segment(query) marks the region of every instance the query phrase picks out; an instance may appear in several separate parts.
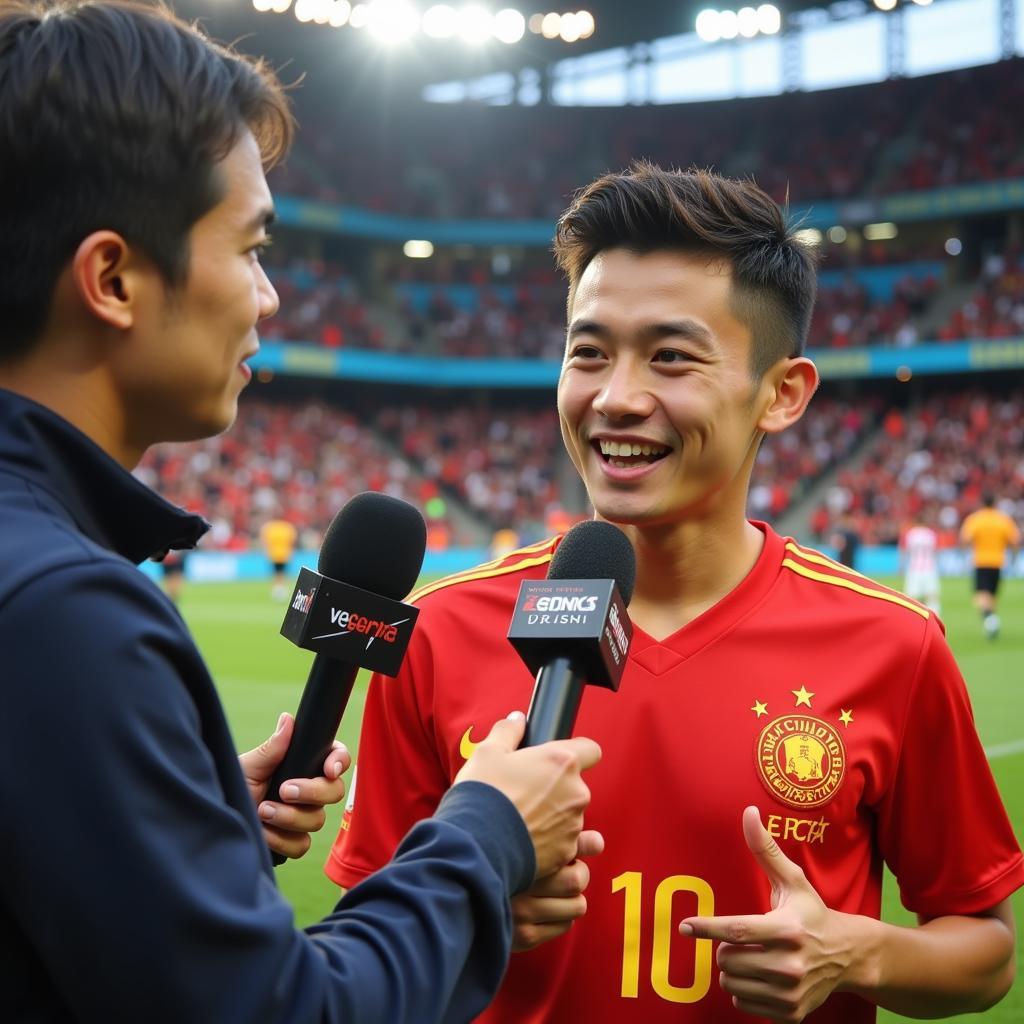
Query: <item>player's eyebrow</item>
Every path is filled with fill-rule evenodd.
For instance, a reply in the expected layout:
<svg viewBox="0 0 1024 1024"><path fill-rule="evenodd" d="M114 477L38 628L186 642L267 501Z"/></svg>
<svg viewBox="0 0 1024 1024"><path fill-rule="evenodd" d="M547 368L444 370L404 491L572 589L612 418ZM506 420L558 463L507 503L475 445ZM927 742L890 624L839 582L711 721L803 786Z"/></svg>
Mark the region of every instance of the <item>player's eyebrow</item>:
<svg viewBox="0 0 1024 1024"><path fill-rule="evenodd" d="M639 329L638 334L645 341L654 341L671 338L685 338L708 350L716 348L713 334L705 325L691 318L685 317L677 320L661 321L645 325ZM616 334L609 326L587 317L572 321L568 329L568 339L572 340L580 334L590 335L601 340L608 340Z"/></svg>

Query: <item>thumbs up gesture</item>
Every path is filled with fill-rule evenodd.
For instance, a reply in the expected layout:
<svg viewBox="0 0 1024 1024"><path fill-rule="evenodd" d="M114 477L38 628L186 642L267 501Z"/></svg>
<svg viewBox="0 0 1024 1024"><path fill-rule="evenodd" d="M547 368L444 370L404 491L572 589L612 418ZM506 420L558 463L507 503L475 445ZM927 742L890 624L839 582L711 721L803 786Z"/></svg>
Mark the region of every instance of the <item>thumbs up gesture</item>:
<svg viewBox="0 0 1024 1024"><path fill-rule="evenodd" d="M720 941L717 954L720 983L739 1010L775 1021L798 1022L823 1003L836 988L853 958L851 930L842 926L848 916L827 908L799 866L788 858L762 824L758 807L750 806L743 812L743 833L748 848L771 884L771 911L765 914L686 918L678 928L683 935Z"/></svg>

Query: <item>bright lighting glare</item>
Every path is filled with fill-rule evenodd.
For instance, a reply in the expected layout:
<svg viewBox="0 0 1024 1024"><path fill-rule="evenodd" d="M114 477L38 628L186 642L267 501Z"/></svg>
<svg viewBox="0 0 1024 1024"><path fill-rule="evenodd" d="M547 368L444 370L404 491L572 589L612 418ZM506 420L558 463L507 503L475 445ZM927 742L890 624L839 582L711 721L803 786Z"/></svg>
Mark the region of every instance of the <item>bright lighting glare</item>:
<svg viewBox="0 0 1024 1024"><path fill-rule="evenodd" d="M835 244L841 244L845 242L848 236L846 229L842 225L837 225L830 228L827 233L830 241Z"/></svg>
<svg viewBox="0 0 1024 1024"><path fill-rule="evenodd" d="M499 41L509 44L513 44L519 41L525 33L526 24L524 16L517 10L510 8L500 10L493 18L493 33Z"/></svg>
<svg viewBox="0 0 1024 1024"><path fill-rule="evenodd" d="M559 34L563 41L570 43L577 41L580 37L578 21L576 14L572 13L566 13L561 16L559 28Z"/></svg>
<svg viewBox="0 0 1024 1024"><path fill-rule="evenodd" d="M947 254L951 256L958 256L962 251L963 246L961 240L955 237L952 237L947 239L944 245L944 249Z"/></svg>
<svg viewBox="0 0 1024 1024"><path fill-rule="evenodd" d="M457 27L457 13L453 8L447 5L441 4L429 8L423 16L422 27L425 34L433 38L439 39L450 38L455 34Z"/></svg>
<svg viewBox="0 0 1024 1024"><path fill-rule="evenodd" d="M717 42L721 37L720 18L719 11L712 9L705 9L698 14L695 26L698 37L707 42Z"/></svg>
<svg viewBox="0 0 1024 1024"><path fill-rule="evenodd" d="M739 22L737 14L733 11L726 10L719 13L719 29L721 38L729 40L736 38L739 33Z"/></svg>
<svg viewBox="0 0 1024 1024"><path fill-rule="evenodd" d="M558 37L560 29L561 15L557 13L547 13L542 20L542 35L547 39L553 39Z"/></svg>
<svg viewBox="0 0 1024 1024"><path fill-rule="evenodd" d="M369 8L367 4L359 3L354 6L351 12L349 22L352 28L360 29L367 26L369 19Z"/></svg>
<svg viewBox="0 0 1024 1024"><path fill-rule="evenodd" d="M891 11L897 6L897 0L872 0L877 8L883 11Z"/></svg>
<svg viewBox="0 0 1024 1024"><path fill-rule="evenodd" d="M315 0L296 0L294 10L294 15L297 20L303 23L312 22L315 11Z"/></svg>
<svg viewBox="0 0 1024 1024"><path fill-rule="evenodd" d="M745 38L751 38L758 34L759 28L757 11L752 7L742 7L737 14L737 20L740 34Z"/></svg>
<svg viewBox="0 0 1024 1024"><path fill-rule="evenodd" d="M821 245L822 239L822 235L821 231L815 228L807 228L796 231L794 234L796 240L806 245L815 246Z"/></svg>
<svg viewBox="0 0 1024 1024"><path fill-rule="evenodd" d="M596 23L593 15L588 10L581 10L576 13L577 22L579 29L579 39L586 39L591 37L596 29Z"/></svg>
<svg viewBox="0 0 1024 1024"><path fill-rule="evenodd" d="M920 6L929 6L934 0L913 0L913 2Z"/></svg>
<svg viewBox="0 0 1024 1024"><path fill-rule="evenodd" d="M349 0L334 0L328 20L329 24L334 27L342 27L347 23L352 11L352 6Z"/></svg>
<svg viewBox="0 0 1024 1024"><path fill-rule="evenodd" d="M433 255L434 247L430 241L426 240L408 240L403 247L403 252L406 257L416 259L423 259L428 258Z"/></svg>
<svg viewBox="0 0 1024 1024"><path fill-rule="evenodd" d="M541 13L535 13L530 16L528 24L529 31L534 34L541 34L542 30L542 26L545 15Z"/></svg>
<svg viewBox="0 0 1024 1024"><path fill-rule="evenodd" d="M291 0L271 0L271 10L275 13L283 14L287 12L291 5Z"/></svg>
<svg viewBox="0 0 1024 1024"><path fill-rule="evenodd" d="M259 12L269 12L272 8L272 0L252 0L254 9Z"/></svg>
<svg viewBox="0 0 1024 1024"><path fill-rule="evenodd" d="M890 240L897 237L898 231L897 224L890 222L881 222L865 225L863 229L864 238L870 241L883 240Z"/></svg>
<svg viewBox="0 0 1024 1024"><path fill-rule="evenodd" d="M492 35L492 17L489 11L477 5L464 6L460 12L458 33L466 43L476 44L485 43Z"/></svg>
<svg viewBox="0 0 1024 1024"><path fill-rule="evenodd" d="M763 4L757 8L757 18L759 31L764 34L770 35L778 33L781 28L781 12L774 4Z"/></svg>
<svg viewBox="0 0 1024 1024"><path fill-rule="evenodd" d="M419 14L407 0L373 0L369 7L368 30L380 41L387 44L399 43L408 39L418 28Z"/></svg>
<svg viewBox="0 0 1024 1024"><path fill-rule="evenodd" d="M331 13L333 4L333 0L314 0L313 7L313 20L316 24L325 25L328 23Z"/></svg>

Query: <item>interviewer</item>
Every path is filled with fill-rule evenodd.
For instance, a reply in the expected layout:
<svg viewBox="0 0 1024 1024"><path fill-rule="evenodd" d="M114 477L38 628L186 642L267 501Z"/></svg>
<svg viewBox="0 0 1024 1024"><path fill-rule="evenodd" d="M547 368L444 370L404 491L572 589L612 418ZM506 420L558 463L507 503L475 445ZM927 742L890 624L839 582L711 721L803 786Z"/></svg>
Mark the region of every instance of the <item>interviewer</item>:
<svg viewBox="0 0 1024 1024"><path fill-rule="evenodd" d="M51 8L5 2L0 11L0 694L0 799L8 812L31 801L40 808L35 820L6 826L0 846L0 970L5 1020L198 1023L258 1021L465 1021L483 1009L502 977L511 944L510 896L573 859L589 794L580 774L600 757L597 746L584 738L518 751L522 718L499 722L430 819L414 827L387 868L358 885L323 922L301 932L276 887L256 811L261 779L247 787L209 673L173 605L133 565L161 550L193 546L206 524L148 491L130 472L150 444L207 437L230 426L256 345L256 323L277 309L277 297L258 262L273 208L263 168L285 153L293 126L278 83L265 68L214 46L165 11L99 0ZM284 810L277 821L301 832L308 823ZM341 796L329 786L311 804Z"/></svg>

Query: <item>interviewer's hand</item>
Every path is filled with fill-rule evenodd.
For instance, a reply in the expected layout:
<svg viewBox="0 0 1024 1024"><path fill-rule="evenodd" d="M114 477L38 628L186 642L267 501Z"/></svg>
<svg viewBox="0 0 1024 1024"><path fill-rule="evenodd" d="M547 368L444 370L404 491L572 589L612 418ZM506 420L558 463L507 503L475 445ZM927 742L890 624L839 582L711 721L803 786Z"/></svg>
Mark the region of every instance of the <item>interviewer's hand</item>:
<svg viewBox="0 0 1024 1024"><path fill-rule="evenodd" d="M556 741L517 750L525 729L525 716L516 711L509 718L497 722L456 776L455 783L474 780L490 784L505 794L517 808L531 836L536 856L536 879L550 875L575 858L583 822L583 812L590 799L590 792L582 778L582 772L599 762L601 751L595 741L581 737Z"/></svg>
<svg viewBox="0 0 1024 1024"><path fill-rule="evenodd" d="M829 909L809 882L800 866L790 860L763 826L757 807L746 807L742 818L745 843L771 884L771 911L765 914L687 918L679 925L680 934L721 941L717 955L721 987L732 996L734 1005L742 1011L775 1021L798 1022L823 1003L840 983L853 955L849 930L843 923L849 916Z"/></svg>
<svg viewBox="0 0 1024 1024"><path fill-rule="evenodd" d="M565 933L587 910L587 901L583 893L590 881L590 871L584 860L576 859L549 876L537 879L530 889L513 897L511 903L514 927L512 949L516 952L532 949ZM595 830L584 830L579 834L577 858L600 854L604 848L604 837Z"/></svg>
<svg viewBox="0 0 1024 1024"><path fill-rule="evenodd" d="M324 806L340 802L344 798L345 787L342 775L351 764L351 758L345 746L336 740L324 763L324 775L318 778L289 780L280 787L283 802L264 799L268 782L287 751L294 727L294 719L289 713L282 713L276 731L258 747L239 755L241 768L261 821L265 839L270 850L289 858L299 858L305 854L311 843L310 833L321 830L325 821Z"/></svg>

